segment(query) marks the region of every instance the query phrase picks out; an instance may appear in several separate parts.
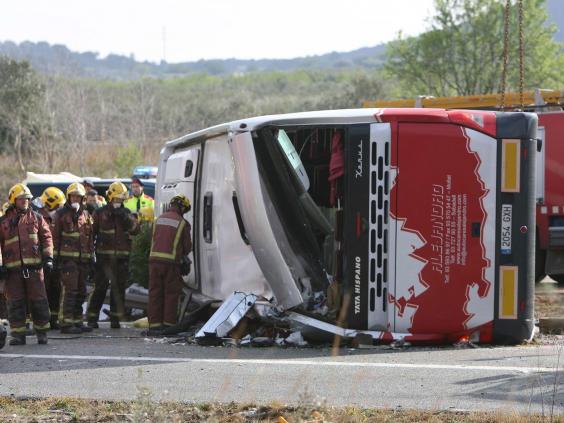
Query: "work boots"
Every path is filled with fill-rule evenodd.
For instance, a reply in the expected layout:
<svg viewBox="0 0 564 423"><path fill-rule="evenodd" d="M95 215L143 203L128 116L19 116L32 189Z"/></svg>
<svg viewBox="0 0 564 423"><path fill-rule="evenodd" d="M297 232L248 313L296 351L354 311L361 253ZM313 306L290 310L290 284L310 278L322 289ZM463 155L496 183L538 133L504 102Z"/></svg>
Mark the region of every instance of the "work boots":
<svg viewBox="0 0 564 423"><path fill-rule="evenodd" d="M47 334L45 331L41 331L36 333L38 344L43 345L47 344L48 343L48 339Z"/></svg>
<svg viewBox="0 0 564 423"><path fill-rule="evenodd" d="M58 322L58 318L56 316L52 316L50 320L50 329L53 330L59 330L60 328L60 326Z"/></svg>
<svg viewBox="0 0 564 423"><path fill-rule="evenodd" d="M80 323L75 324L75 327L79 328L83 333L90 332L94 331L93 330L93 328L88 325L89 326L84 325L81 321Z"/></svg>
<svg viewBox="0 0 564 423"><path fill-rule="evenodd" d="M99 327L99 325L97 321L95 320L88 320L87 322L87 326L92 329L98 329Z"/></svg>
<svg viewBox="0 0 564 423"><path fill-rule="evenodd" d="M8 345L12 346L25 345L26 343L26 334L24 333L11 333L11 338Z"/></svg>
<svg viewBox="0 0 564 423"><path fill-rule="evenodd" d="M70 334L77 335L82 334L82 329L79 328L75 326L65 326L60 329L61 334Z"/></svg>
<svg viewBox="0 0 564 423"><path fill-rule="evenodd" d="M155 326L151 328L144 332L144 335L152 337L158 337L163 336L163 334L164 326Z"/></svg>

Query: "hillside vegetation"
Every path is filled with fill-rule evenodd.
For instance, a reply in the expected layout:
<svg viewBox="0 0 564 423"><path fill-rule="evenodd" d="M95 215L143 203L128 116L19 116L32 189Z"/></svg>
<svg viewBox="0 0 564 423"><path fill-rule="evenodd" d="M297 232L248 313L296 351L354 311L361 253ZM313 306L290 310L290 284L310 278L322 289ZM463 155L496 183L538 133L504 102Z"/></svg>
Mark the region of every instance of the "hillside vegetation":
<svg viewBox="0 0 564 423"><path fill-rule="evenodd" d="M8 42L0 44L0 197L9 186L23 177L26 170L41 172L68 171L83 175L128 176L133 166L140 164L156 164L163 143L186 133L231 120L260 115L315 110L360 107L364 99L380 99L415 96L420 94L455 95L499 92L503 60L503 11L505 0L435 0L436 15L430 21L430 30L417 37L400 37L387 45L373 48L301 59L247 61L233 60L175 64L138 63L132 58L114 55L101 60L95 53L74 53L62 46L50 46L45 43L16 45ZM528 0L525 5L525 89L564 87L564 62L563 45L555 40L557 25L550 25L545 0ZM507 89L515 91L519 85L516 10L513 6L510 22L510 41Z"/></svg>

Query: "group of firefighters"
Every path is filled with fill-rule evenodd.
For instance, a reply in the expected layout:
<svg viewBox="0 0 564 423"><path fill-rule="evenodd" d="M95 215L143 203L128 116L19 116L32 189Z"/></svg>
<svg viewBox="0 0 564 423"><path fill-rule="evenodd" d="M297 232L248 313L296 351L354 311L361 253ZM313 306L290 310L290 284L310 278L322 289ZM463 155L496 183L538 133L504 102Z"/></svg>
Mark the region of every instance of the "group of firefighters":
<svg viewBox="0 0 564 423"><path fill-rule="evenodd" d="M149 297L148 306L149 336L160 336L177 323L177 306L182 287L182 276L187 276L191 268L188 256L192 248L190 224L182 217L192 208L189 199L183 195L173 196L166 211L153 221L154 200L143 192L143 183L135 178L131 185L132 196L122 182L112 182L106 193L107 201L87 184L75 182L69 185L65 193L55 187L45 189L36 208L32 207L32 194L28 187L20 182L9 190L8 203L0 220L0 294L6 297L11 336L10 345L26 345L26 321L30 316L38 344L47 344L47 331L57 329L62 333L78 335L98 328L98 318L110 286L110 327L118 330L125 313L125 293L129 272L129 259L133 237L139 233L141 223L153 225L151 248L149 255ZM85 325L83 317L83 304L87 299L87 282L89 278L94 281L94 289L89 296ZM0 349L4 346L7 335L5 328L0 324Z"/></svg>

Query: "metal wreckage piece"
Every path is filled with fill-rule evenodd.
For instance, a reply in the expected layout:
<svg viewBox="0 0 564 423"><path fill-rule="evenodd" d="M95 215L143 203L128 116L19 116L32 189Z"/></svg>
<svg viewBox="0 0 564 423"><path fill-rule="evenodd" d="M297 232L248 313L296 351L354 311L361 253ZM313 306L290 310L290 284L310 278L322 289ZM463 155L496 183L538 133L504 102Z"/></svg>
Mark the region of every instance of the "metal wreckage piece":
<svg viewBox="0 0 564 423"><path fill-rule="evenodd" d="M213 315L195 335L196 341L203 343L210 340L228 337L229 334L250 311L254 311L254 317L265 320L289 322L316 329L325 333L347 339L362 337L372 342L385 340L392 341L404 340L409 334L392 333L383 331L366 331L343 328L325 321L293 311L279 312L274 305L265 301L260 301L256 295L239 292L235 292L227 298Z"/></svg>
<svg viewBox="0 0 564 423"><path fill-rule="evenodd" d="M226 299L219 308L206 323L196 334L196 339L203 338L224 338L241 320L254 305L257 300L257 296L253 294L247 294L240 292L234 292L231 296Z"/></svg>

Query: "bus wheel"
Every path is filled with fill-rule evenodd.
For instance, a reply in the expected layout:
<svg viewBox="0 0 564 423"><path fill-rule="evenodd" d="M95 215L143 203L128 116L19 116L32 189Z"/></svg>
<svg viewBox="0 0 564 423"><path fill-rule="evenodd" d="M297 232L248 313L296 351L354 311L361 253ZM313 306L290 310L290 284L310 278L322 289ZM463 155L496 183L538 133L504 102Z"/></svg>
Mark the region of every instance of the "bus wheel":
<svg viewBox="0 0 564 423"><path fill-rule="evenodd" d="M535 282L538 283L543 280L546 275L545 271L546 251L539 248L537 248L535 254Z"/></svg>

